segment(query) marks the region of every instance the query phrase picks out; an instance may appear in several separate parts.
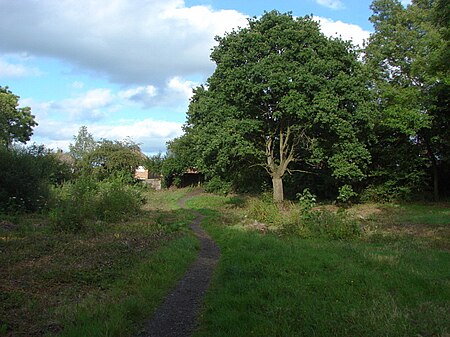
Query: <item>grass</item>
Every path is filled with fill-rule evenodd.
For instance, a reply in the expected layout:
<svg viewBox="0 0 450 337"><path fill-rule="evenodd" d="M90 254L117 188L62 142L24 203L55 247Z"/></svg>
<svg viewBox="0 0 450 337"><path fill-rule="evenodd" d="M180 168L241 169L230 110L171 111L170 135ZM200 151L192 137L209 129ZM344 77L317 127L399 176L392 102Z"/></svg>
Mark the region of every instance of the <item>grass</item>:
<svg viewBox="0 0 450 337"><path fill-rule="evenodd" d="M188 201L188 205L206 215L203 225L220 245L221 258L205 303L196 337L241 336L447 336L450 331L450 258L448 204L355 205L347 213L367 228L364 236L350 240L330 240L289 235L279 229L285 219L292 221L299 214L293 203L278 210L251 198L239 196L226 197L204 194ZM176 201L186 194L187 189L148 193L144 212L125 222L112 223L94 222L85 232L73 233L52 231L45 216L39 215L8 216L0 218L0 336L126 336L137 335L158 304L196 256L197 241L186 227L193 217L189 211L178 208Z"/></svg>
<svg viewBox="0 0 450 337"><path fill-rule="evenodd" d="M174 283L182 275L196 255L197 241L187 229L187 224L194 218L189 211L177 209L175 201L187 191L148 192L147 197L148 201L143 212L126 222L112 223L99 222L91 224L87 230L79 233L58 232L52 231L46 217L41 215L3 216L0 221L0 336L21 335L31 336L42 335L75 336L124 336L134 334Z"/></svg>
<svg viewBox="0 0 450 337"><path fill-rule="evenodd" d="M349 211L370 229L374 229L372 239L383 237L383 239L413 241L427 246L433 248L440 248L450 251L450 202L440 202L438 203L415 203L393 204L364 204L355 206Z"/></svg>
<svg viewBox="0 0 450 337"><path fill-rule="evenodd" d="M195 336L384 336L446 336L450 331L450 255L448 250L433 248L420 240L404 239L397 233L389 238L375 235L361 240L342 241L278 236L276 231L263 232L250 226L251 221L245 218L246 210L242 203L225 197L203 196L191 201L191 207L200 209L207 215L204 225L220 246L222 256L211 288L208 293L201 325ZM402 215L404 219L411 216L412 212ZM390 210L383 210L384 216Z"/></svg>

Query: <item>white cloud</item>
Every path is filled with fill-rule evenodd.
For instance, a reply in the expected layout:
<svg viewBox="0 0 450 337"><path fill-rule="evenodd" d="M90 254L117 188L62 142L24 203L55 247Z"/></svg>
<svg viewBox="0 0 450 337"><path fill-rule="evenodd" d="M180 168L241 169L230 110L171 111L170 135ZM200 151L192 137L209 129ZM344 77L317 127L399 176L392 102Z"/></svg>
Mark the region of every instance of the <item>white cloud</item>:
<svg viewBox="0 0 450 337"><path fill-rule="evenodd" d="M39 143L45 143L48 148L56 149L59 148L68 152L70 142L73 143L73 136L77 134L80 126L86 125L90 133L97 139L123 140L129 137L135 142L140 144L142 151L148 153L166 152L166 142L182 134L182 123L172 122L150 119L145 119L138 121L120 121L119 124L74 124L61 121L47 120L36 128L34 133L33 140Z"/></svg>
<svg viewBox="0 0 450 337"><path fill-rule="evenodd" d="M35 76L40 75L40 71L38 69L34 68L30 68L22 64L19 64L11 63L5 60L1 59L0 60L0 77L16 77Z"/></svg>
<svg viewBox="0 0 450 337"><path fill-rule="evenodd" d="M157 89L156 87L152 85L147 85L149 86L140 86L121 91L118 94L120 98L131 100L139 100L151 98L155 97L157 94Z"/></svg>
<svg viewBox="0 0 450 337"><path fill-rule="evenodd" d="M193 93L193 89L199 85L199 83L191 81L181 79L180 77L173 77L168 83L168 88L172 90L177 93L179 93L184 97L186 101L192 97Z"/></svg>
<svg viewBox="0 0 450 337"><path fill-rule="evenodd" d="M129 102L137 103L146 108L156 107L156 106L169 108L177 111L181 110L186 111L190 99L193 93L192 90L200 84L177 76L169 79L160 89L152 85L144 86L131 87L118 93L118 97L123 100L122 104L127 104Z"/></svg>
<svg viewBox="0 0 450 337"><path fill-rule="evenodd" d="M356 45L363 46L363 41L368 39L370 35L370 32L363 29L357 25L345 23L341 21L336 21L326 18L314 16L313 19L319 23L321 27L321 31L327 36L332 37L340 37L344 40L351 40Z"/></svg>
<svg viewBox="0 0 450 337"><path fill-rule="evenodd" d="M339 0L316 0L316 3L323 6L336 10L339 9L343 9L344 7L343 3Z"/></svg>
<svg viewBox="0 0 450 337"><path fill-rule="evenodd" d="M57 112L62 117L68 117L70 121L90 121L99 120L105 117L110 113L118 109L116 98L112 93L110 89L98 88L99 89L94 89L78 95L74 97L65 99L60 101L52 102L47 109Z"/></svg>
<svg viewBox="0 0 450 337"><path fill-rule="evenodd" d="M400 3L401 1L402 5L406 6L411 4L411 0L401 0Z"/></svg>
<svg viewBox="0 0 450 337"><path fill-rule="evenodd" d="M0 35L0 52L25 52L31 55L52 57L63 59L80 68L97 72L118 83L145 85L150 82L158 86L177 75L183 77L212 73L213 65L209 58L210 50L215 43L214 36L247 24L246 16L234 10L217 10L203 6L186 7L183 0L150 0L140 1L118 0L85 0L69 1L47 0L24 0L18 1L0 0L0 30L5 33ZM28 22L19 26L17 22Z"/></svg>

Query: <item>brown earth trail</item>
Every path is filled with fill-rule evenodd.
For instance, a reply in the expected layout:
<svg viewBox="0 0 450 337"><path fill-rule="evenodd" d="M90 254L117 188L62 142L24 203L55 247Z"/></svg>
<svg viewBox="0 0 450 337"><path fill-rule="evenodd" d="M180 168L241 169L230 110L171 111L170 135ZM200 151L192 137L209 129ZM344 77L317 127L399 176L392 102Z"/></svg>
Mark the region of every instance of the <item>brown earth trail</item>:
<svg viewBox="0 0 450 337"><path fill-rule="evenodd" d="M203 217L198 211L192 211L196 217L190 226L200 241L200 248L198 257L175 287L156 311L152 319L147 324L144 331L138 336L143 337L187 337L191 336L195 329L198 322L197 318L201 310L204 296L207 290L215 268L219 259L220 253L218 246L204 230L200 227L200 223ZM179 205L184 208L187 200L193 196L191 194L179 200Z"/></svg>

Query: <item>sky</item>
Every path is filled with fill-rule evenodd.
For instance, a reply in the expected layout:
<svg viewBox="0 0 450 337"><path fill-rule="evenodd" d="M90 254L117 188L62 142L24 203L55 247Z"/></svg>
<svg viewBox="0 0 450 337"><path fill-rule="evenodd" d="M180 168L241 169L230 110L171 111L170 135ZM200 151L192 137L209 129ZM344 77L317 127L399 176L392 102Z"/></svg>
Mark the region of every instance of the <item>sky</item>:
<svg viewBox="0 0 450 337"><path fill-rule="evenodd" d="M166 151L166 142L181 135L192 89L205 82L215 69L209 57L215 42L214 37L246 25L248 17L259 17L266 11L292 12L294 16L312 15L319 22L324 35L341 37L359 44L371 34L372 26L369 21L371 0L138 0L0 0L0 86L7 87L20 98L20 107L29 106L38 124L29 143L43 144L48 148L66 150L83 124L96 139L122 140L128 137L140 145L143 152L150 155ZM409 0L401 0L405 6Z"/></svg>

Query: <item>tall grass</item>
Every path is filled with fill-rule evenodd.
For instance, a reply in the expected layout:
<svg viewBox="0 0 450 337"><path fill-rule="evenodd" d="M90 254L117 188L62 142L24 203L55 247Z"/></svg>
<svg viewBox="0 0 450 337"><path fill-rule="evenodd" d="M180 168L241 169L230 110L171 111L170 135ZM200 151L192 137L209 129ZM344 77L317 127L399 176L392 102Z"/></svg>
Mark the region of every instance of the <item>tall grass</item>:
<svg viewBox="0 0 450 337"><path fill-rule="evenodd" d="M299 203L286 202L283 204L274 204L268 196L264 196L261 198L248 198L247 203L248 217L273 226L278 229L280 233L289 236L297 236L305 238L349 239L359 237L362 233L361 227L355 220L349 217L345 210L341 209L337 212L333 212L329 210L315 207L315 201L312 197L301 199Z"/></svg>
<svg viewBox="0 0 450 337"><path fill-rule="evenodd" d="M128 184L124 177L118 176L113 176L100 182L90 177L84 176L74 181L66 183L59 187L53 188L53 201L51 204L50 217L55 229L61 230L76 231L83 229L90 223L100 220L103 221L116 221L125 219L130 215L138 212L144 200L138 188Z"/></svg>

